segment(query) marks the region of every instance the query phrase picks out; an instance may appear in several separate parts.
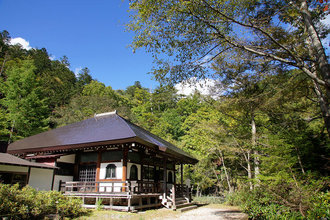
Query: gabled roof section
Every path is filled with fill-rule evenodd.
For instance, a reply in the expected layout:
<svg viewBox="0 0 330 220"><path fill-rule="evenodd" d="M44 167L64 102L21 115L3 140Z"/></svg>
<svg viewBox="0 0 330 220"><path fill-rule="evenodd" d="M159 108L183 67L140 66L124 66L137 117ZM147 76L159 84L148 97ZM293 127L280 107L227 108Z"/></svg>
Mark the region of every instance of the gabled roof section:
<svg viewBox="0 0 330 220"><path fill-rule="evenodd" d="M42 168L53 169L57 169L57 167L49 165L33 162L28 161L17 157L6 153L0 153L0 164L9 165L21 166L32 167Z"/></svg>
<svg viewBox="0 0 330 220"><path fill-rule="evenodd" d="M86 146L95 146L105 144L115 144L133 142L139 142L143 144L147 144L173 156L179 157L190 163L196 163L197 160L182 150L157 136L119 116L116 112L111 112L94 115L94 117L75 123L44 132L33 136L28 137L10 144L8 148L8 153L12 153L17 154L22 153L45 152L60 149L77 149Z"/></svg>

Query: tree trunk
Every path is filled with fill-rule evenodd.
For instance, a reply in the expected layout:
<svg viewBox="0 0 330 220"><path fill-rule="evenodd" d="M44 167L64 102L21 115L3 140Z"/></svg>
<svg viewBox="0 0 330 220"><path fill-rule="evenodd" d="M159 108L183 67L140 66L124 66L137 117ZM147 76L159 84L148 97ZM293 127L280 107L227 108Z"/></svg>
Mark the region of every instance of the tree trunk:
<svg viewBox="0 0 330 220"><path fill-rule="evenodd" d="M313 81L315 90L317 90L317 94L319 101L320 106L325 125L329 136L330 136L330 108L329 104L330 94L330 69L328 61L325 52L318 34L313 24L311 15L308 9L307 1L303 0L304 1L300 1L300 11L302 15L304 24L307 32L309 36L311 47L313 51L312 52L311 57L316 58L315 65L317 73L318 71L322 79L325 83L325 96L322 92L319 83L314 79Z"/></svg>
<svg viewBox="0 0 330 220"><path fill-rule="evenodd" d="M321 109L322 117L323 117L326 129L327 129L328 135L330 138L330 111L329 104L327 100L327 96L323 94L322 90L321 89L319 84L314 80L313 79L314 91L318 99L319 104ZM329 97L330 99L330 96L328 96Z"/></svg>
<svg viewBox="0 0 330 220"><path fill-rule="evenodd" d="M8 146L11 142L11 138L12 140L15 125L15 119L12 124L11 131L10 129L10 134L8 142Z"/></svg>
<svg viewBox="0 0 330 220"><path fill-rule="evenodd" d="M247 157L247 169L249 182L250 188L250 190L253 190L252 177L252 171L250 161L250 156L251 152L249 151L248 150Z"/></svg>
<svg viewBox="0 0 330 220"><path fill-rule="evenodd" d="M200 196L199 195L199 185L197 185L196 193L196 197Z"/></svg>
<svg viewBox="0 0 330 220"><path fill-rule="evenodd" d="M232 187L230 183L230 179L228 174L227 171L225 164L223 155L221 150L219 150L220 155L221 157L222 163L225 173L228 186L229 190L229 193L232 193Z"/></svg>
<svg viewBox="0 0 330 220"><path fill-rule="evenodd" d="M254 148L256 148L256 126L254 118L254 115L252 115L251 126L251 139L252 147L254 150L254 174L256 182L255 187L256 187L260 186L260 182L259 178L260 170L259 166L260 164L260 160L259 156L260 154L258 150Z"/></svg>
<svg viewBox="0 0 330 220"><path fill-rule="evenodd" d="M300 167L303 174L305 174L305 172L302 164L301 157L300 157L298 148L295 148L297 153L297 156Z"/></svg>
<svg viewBox="0 0 330 220"><path fill-rule="evenodd" d="M212 169L215 175L217 180L216 189L216 193L218 196L220 189L220 185L221 183L219 178L213 165L212 168Z"/></svg>

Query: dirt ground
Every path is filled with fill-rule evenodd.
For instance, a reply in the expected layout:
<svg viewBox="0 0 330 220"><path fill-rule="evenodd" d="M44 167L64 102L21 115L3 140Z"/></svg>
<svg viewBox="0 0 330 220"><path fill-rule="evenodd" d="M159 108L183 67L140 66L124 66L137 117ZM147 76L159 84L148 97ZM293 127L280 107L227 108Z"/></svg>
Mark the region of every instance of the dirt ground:
<svg viewBox="0 0 330 220"><path fill-rule="evenodd" d="M82 217L78 220L89 220L94 219L98 220L109 219L118 219L141 220L170 220L174 219L185 220L220 220L248 220L247 215L239 211L237 207L226 206L220 205L206 205L204 206L200 206L196 209L181 213L176 211L169 210L164 208L156 210L149 210L136 213L128 213L113 211L95 211L88 217Z"/></svg>
<svg viewBox="0 0 330 220"><path fill-rule="evenodd" d="M196 209L189 211L181 213L180 215L174 218L175 219L184 220L192 220L190 219L197 220L211 220L215 219L220 220L244 220L248 219L246 214L240 212L237 208L233 207L221 207L203 206L205 207L200 207ZM166 217L164 218L159 218L162 219L166 220L173 219L172 217L166 218Z"/></svg>

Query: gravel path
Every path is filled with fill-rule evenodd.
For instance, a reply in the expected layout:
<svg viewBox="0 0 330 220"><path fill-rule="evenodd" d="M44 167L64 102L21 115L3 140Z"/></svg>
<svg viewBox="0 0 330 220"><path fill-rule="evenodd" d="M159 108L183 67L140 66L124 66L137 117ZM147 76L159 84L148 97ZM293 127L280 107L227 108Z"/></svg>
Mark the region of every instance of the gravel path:
<svg viewBox="0 0 330 220"><path fill-rule="evenodd" d="M248 219L247 215L243 213L236 209L224 208L215 208L203 207L199 207L199 208L185 212L181 213L180 215L175 218L160 218L163 219L168 220L172 219L187 220L239 220L246 220Z"/></svg>

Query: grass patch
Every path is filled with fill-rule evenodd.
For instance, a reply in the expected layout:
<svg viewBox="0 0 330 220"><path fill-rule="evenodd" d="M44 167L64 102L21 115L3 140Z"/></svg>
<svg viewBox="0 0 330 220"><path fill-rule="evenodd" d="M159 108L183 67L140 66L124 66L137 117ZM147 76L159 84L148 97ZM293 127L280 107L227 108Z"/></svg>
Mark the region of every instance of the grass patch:
<svg viewBox="0 0 330 220"><path fill-rule="evenodd" d="M195 203L200 204L223 204L225 200L226 199L222 197L210 196L204 196L200 197L194 197L193 200Z"/></svg>
<svg viewBox="0 0 330 220"><path fill-rule="evenodd" d="M119 219L140 220L156 219L169 218L176 218L180 215L177 212L164 208L161 209L149 210L145 211L141 211L137 213L122 212L118 211L108 210L101 210L103 211L93 210L91 214L91 215L78 218L76 219L79 220L90 220L94 219L98 220L105 219Z"/></svg>

